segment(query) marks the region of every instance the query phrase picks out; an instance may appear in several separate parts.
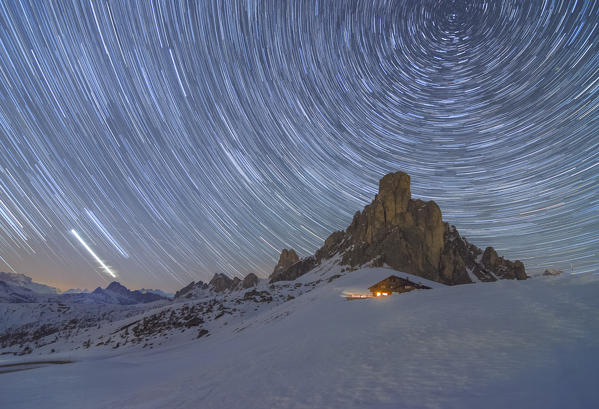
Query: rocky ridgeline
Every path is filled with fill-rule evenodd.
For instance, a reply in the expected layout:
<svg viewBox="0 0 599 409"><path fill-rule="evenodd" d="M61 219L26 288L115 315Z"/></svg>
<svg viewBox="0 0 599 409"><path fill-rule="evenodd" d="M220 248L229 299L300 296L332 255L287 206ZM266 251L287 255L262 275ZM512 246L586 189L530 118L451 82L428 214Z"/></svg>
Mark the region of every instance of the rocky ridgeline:
<svg viewBox="0 0 599 409"><path fill-rule="evenodd" d="M323 246L312 256L300 260L294 250L283 250L280 260L270 278L271 282L293 280L309 271L326 259L340 257L339 263L353 268L364 265L379 266L387 265L397 270L449 285L471 283L473 278L483 281L494 281L498 279L527 279L523 263L519 261L513 262L500 257L492 247L488 247L483 251L460 236L456 228L443 221L440 207L433 201L424 201L411 198L410 176L401 171L384 176L379 183L379 190L374 200L361 211L356 212L352 222L346 230L334 232L326 240Z"/></svg>
<svg viewBox="0 0 599 409"><path fill-rule="evenodd" d="M253 273L246 275L243 280L239 279L238 277L230 278L226 275L221 273L216 273L208 284L201 281L191 283L175 293L175 299L183 298L196 298L201 295L209 294L210 292L221 293L227 291L231 291L244 289L248 289L257 285L259 281L258 277Z"/></svg>

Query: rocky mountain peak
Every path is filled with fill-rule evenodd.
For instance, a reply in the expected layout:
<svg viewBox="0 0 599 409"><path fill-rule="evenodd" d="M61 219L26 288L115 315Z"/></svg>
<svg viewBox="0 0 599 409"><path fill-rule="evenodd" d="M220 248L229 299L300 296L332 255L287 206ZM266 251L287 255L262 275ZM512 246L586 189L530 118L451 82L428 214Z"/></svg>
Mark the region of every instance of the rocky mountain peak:
<svg viewBox="0 0 599 409"><path fill-rule="evenodd" d="M212 279L210 280L209 285L216 292L222 292L231 288L234 281L226 275L222 273L215 273Z"/></svg>
<svg viewBox="0 0 599 409"><path fill-rule="evenodd" d="M165 299L167 298L157 294L147 292L143 293L137 289L133 291L116 281L112 281L104 290L100 287L96 288L91 294L93 300L98 303L117 304L125 305L141 303L146 303ZM70 297L71 300L86 299L87 294L83 293L77 294L65 294L65 297Z"/></svg>
<svg viewBox="0 0 599 409"><path fill-rule="evenodd" d="M316 260L314 256L307 257L300 260L296 253L293 249L283 249L278 262L273 272L269 277L269 282L271 283L279 281L286 281L293 280L309 271L316 266Z"/></svg>
<svg viewBox="0 0 599 409"><path fill-rule="evenodd" d="M519 261L513 262L498 256L494 249L488 248L485 253L462 238L454 227L443 221L441 209L434 201L424 201L411 198L410 183L410 176L403 172L396 172L385 175L379 182L379 190L373 201L355 214L350 226L344 231L335 232L326 239L323 247L315 253L316 263L337 255L341 257L341 264L355 267L366 264L377 266L387 265L398 270L447 284L459 284L472 282L473 278L484 281L493 281L499 278L526 278L523 264Z"/></svg>
<svg viewBox="0 0 599 409"><path fill-rule="evenodd" d="M271 275L275 275L280 273L299 261L299 257L293 249L283 249L278 262L274 269L273 273Z"/></svg>
<svg viewBox="0 0 599 409"><path fill-rule="evenodd" d="M113 281L107 286L105 290L107 291L111 291L111 292L123 295L128 295L130 291L130 290L118 282L117 281Z"/></svg>
<svg viewBox="0 0 599 409"><path fill-rule="evenodd" d="M175 299L185 296L187 298L193 297L195 293L201 292L209 289L209 285L201 281L196 282L192 281L191 283L176 292L174 296Z"/></svg>
<svg viewBox="0 0 599 409"><path fill-rule="evenodd" d="M433 273L438 269L444 245L444 236L447 226L443 223L441 210L435 202L411 199L410 176L402 171L385 175L379 182L379 191L374 200L361 211L356 213L350 226L343 232L336 232L327 239L324 246L316 254L317 259L328 258L342 252L342 264L356 266L371 262L375 265L387 264L396 269L438 281L439 277Z"/></svg>
<svg viewBox="0 0 599 409"><path fill-rule="evenodd" d="M411 198L410 183L410 175L400 171L385 175L379 182L379 190L375 200L381 201L384 205L389 213L390 219L392 219L394 215L407 211L409 202Z"/></svg>
<svg viewBox="0 0 599 409"><path fill-rule="evenodd" d="M249 273L249 274L245 276L241 283L242 288L246 289L249 288L253 287L257 285L259 280L255 273Z"/></svg>

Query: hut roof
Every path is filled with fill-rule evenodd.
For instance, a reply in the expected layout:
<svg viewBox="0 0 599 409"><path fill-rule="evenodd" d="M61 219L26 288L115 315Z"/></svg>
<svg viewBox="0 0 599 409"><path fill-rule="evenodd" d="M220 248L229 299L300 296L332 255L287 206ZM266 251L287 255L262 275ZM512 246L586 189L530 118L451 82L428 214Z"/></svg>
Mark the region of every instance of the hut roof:
<svg viewBox="0 0 599 409"><path fill-rule="evenodd" d="M392 275L378 282L369 288L370 292L371 291L381 288L387 288L391 290L395 288L407 286L411 286L415 288L422 288L426 289L430 288L421 284L415 283L406 278L402 278L395 275Z"/></svg>

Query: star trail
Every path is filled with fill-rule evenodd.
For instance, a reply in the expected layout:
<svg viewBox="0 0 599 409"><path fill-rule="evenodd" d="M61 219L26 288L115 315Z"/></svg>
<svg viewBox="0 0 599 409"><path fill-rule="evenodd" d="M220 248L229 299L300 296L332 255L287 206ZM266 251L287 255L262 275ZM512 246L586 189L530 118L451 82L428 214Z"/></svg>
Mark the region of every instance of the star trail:
<svg viewBox="0 0 599 409"><path fill-rule="evenodd" d="M312 253L332 231L346 228L355 212L374 197L380 176L399 169L412 175L412 196L438 202L446 219L479 247L492 245L505 257L522 260L531 274L549 267L580 272L596 270L599 258L599 2L579 0L421 1L0 1L0 269L30 274L34 279L66 287L95 287L111 280L71 233L75 229L128 286L176 289L193 280L208 280L216 271L240 277L251 272L264 276L271 272L281 248L294 248L302 257Z"/></svg>

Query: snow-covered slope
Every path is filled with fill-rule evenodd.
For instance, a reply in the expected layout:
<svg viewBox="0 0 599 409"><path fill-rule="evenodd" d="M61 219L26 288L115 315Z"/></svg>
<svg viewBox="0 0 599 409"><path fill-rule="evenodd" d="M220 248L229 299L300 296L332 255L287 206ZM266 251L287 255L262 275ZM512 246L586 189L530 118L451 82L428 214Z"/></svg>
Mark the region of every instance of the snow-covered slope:
<svg viewBox="0 0 599 409"><path fill-rule="evenodd" d="M78 294L62 295L59 300L46 300L36 303L11 304L0 303L0 318L7 317L0 325L0 354L22 355L31 353L35 355L91 348L112 349L151 348L167 343L186 342L212 333L228 325L232 325L310 291L319 286L342 275L343 268L331 262L326 262L296 282L281 282L270 286L266 280L258 281L256 286L246 289L239 287L225 291L216 291L214 287L203 285L188 292L183 297L173 300L162 300L144 305L128 302L131 298L155 296L130 291L116 283L109 285L106 290L96 289L92 294Z"/></svg>
<svg viewBox="0 0 599 409"><path fill-rule="evenodd" d="M314 408L594 408L599 403L599 314L599 277L595 275L534 278L523 282L505 281L449 287L437 285L432 289L394 295L387 298L347 301L342 294L362 290L394 272L386 269L363 269L343 274L331 266L328 271L312 271L294 282L278 282L276 287L260 287L255 291L269 291L275 297L296 291L292 300L259 304L263 309L246 309L244 314L227 314L210 329L210 335L198 339L179 337L159 348L119 350L96 348L48 355L53 359L74 359L75 363L0 374L0 407L27 408ZM226 305L235 299L225 295L221 300Z"/></svg>

